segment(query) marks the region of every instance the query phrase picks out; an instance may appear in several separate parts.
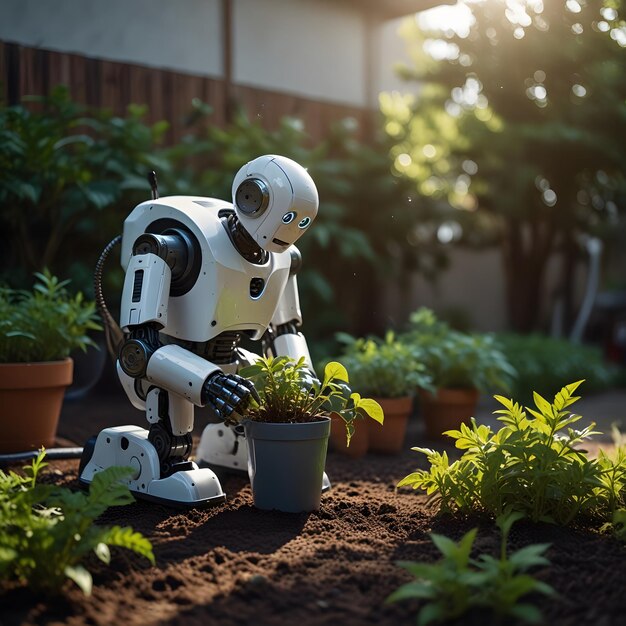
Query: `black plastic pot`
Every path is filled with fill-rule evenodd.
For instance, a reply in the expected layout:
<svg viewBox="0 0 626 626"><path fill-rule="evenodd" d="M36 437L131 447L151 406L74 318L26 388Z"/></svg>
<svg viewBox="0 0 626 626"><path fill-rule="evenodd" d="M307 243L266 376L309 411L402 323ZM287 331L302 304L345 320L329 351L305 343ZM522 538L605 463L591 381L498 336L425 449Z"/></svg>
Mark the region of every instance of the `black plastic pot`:
<svg viewBox="0 0 626 626"><path fill-rule="evenodd" d="M260 509L293 512L313 511L319 509L331 422L330 418L325 417L315 422L290 424L257 422L249 420L244 422L246 441L248 449L248 470L255 506Z"/></svg>

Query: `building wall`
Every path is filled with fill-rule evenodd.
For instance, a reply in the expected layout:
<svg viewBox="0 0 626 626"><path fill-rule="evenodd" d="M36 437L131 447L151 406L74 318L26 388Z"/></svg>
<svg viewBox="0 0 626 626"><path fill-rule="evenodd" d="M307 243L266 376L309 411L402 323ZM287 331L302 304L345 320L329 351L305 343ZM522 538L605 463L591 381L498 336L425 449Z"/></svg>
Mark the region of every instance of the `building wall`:
<svg viewBox="0 0 626 626"><path fill-rule="evenodd" d="M234 82L281 91L294 92L308 97L359 106L366 106L366 84L364 62L366 37L365 20L360 13L339 3L325 0L264 0L260 2L253 0L234 0Z"/></svg>
<svg viewBox="0 0 626 626"><path fill-rule="evenodd" d="M392 64L403 54L402 45L397 36L397 20L384 24L368 21L368 17L351 5L328 0L233 0L233 83L349 106L377 108L377 92L397 86ZM0 5L0 40L43 49L79 54L89 57L174 70L205 77L223 78L223 33L222 0L1 0ZM367 57L372 60L373 84L367 83ZM367 51L368 40L374 49Z"/></svg>
<svg viewBox="0 0 626 626"><path fill-rule="evenodd" d="M0 5L0 40L53 50L83 54L87 56L172 69L207 76L220 77L222 73L221 12L221 0L1 0Z"/></svg>

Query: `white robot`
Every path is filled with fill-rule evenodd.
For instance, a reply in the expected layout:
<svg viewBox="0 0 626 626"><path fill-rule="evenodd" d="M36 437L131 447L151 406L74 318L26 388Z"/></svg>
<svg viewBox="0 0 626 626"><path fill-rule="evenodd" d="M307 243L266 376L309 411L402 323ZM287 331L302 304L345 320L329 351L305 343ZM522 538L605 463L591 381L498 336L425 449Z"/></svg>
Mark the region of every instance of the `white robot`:
<svg viewBox="0 0 626 626"><path fill-rule="evenodd" d="M302 258L293 244L306 232L318 213L318 194L313 181L304 168L288 158L268 154L253 160L239 170L232 185L233 204L212 198L179 196L158 198L155 181L152 200L139 204L125 220L122 239L121 262L126 272L121 305L120 325L124 334L117 363L118 375L133 406L146 412L149 429L132 426L106 428L85 448L80 469L79 482L88 486L96 473L110 466L130 466L135 470L128 486L138 496L172 505L193 506L220 504L226 497L212 466L246 471L247 463L246 445L240 427L227 426L234 413L244 414L255 387L236 372L259 357L238 347L242 334L262 342L264 354L304 357L311 366L307 342L298 329L302 322L296 277ZM208 405L222 422L206 426L196 456L201 467L190 460L195 407Z"/></svg>

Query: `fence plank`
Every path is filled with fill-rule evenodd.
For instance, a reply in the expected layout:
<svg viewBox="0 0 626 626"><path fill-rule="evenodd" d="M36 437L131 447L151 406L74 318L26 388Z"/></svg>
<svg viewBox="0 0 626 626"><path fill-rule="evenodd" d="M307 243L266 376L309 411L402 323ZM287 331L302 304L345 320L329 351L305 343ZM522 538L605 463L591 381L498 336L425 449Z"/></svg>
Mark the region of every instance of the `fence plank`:
<svg viewBox="0 0 626 626"><path fill-rule="evenodd" d="M171 125L165 139L168 144L179 141L187 131L187 122L193 98L198 98L210 105L214 111L211 120L212 124L223 127L228 119L225 84L223 80L132 64L85 57L80 55L23 46L0 41L0 97L5 101L14 101L25 95L46 95L58 84L67 85L73 99L90 106L107 108L120 115L124 114L130 103L147 105L149 111L146 120L152 123L165 118ZM313 100L296 95L235 84L232 90L236 105L242 107L252 120L257 120L268 130L276 129L285 115L294 116L303 119L308 134L315 142L324 137L333 123L345 117L351 117L359 121L362 138L366 138L367 122L372 113L367 109Z"/></svg>

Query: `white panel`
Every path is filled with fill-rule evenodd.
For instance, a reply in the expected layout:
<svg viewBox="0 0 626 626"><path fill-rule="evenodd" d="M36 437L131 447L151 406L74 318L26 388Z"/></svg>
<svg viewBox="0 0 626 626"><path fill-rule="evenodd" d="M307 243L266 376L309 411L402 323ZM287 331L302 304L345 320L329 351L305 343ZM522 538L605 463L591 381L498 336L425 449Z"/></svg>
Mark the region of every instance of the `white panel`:
<svg viewBox="0 0 626 626"><path fill-rule="evenodd" d="M314 99L361 106L367 102L364 61L366 30L364 18L361 12L328 0L234 0L234 44L233 75L234 82L266 89L290 92Z"/></svg>
<svg viewBox="0 0 626 626"><path fill-rule="evenodd" d="M375 29L374 44L377 51L374 55L373 62L373 82L374 88L373 101L369 103L373 108L378 108L378 94L383 91L396 91L415 94L419 92L420 86L416 81L404 81L397 74L396 67L399 65L413 68L414 64L407 51L407 43L401 36L399 32L403 21L412 17L406 17L384 22Z"/></svg>
<svg viewBox="0 0 626 626"><path fill-rule="evenodd" d="M61 51L79 53L87 56L173 69L203 75L222 76L222 45L221 0L1 0L0 5L0 40Z"/></svg>

